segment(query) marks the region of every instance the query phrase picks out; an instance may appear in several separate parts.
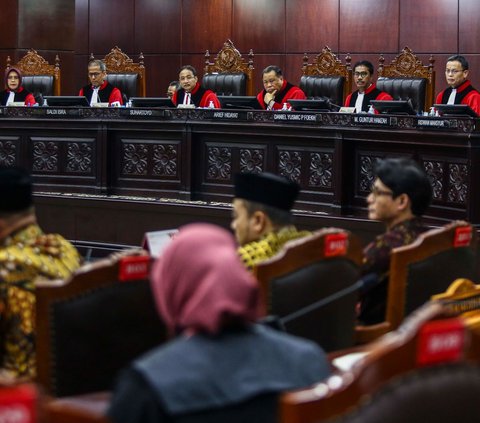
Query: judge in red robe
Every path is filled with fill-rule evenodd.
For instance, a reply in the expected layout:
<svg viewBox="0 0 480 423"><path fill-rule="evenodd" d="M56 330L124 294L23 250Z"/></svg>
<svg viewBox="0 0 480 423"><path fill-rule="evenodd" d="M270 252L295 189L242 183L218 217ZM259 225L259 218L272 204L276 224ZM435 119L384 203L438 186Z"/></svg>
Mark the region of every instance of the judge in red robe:
<svg viewBox="0 0 480 423"><path fill-rule="evenodd" d="M449 87L438 94L436 100L436 104L464 104L469 106L480 116L480 93L472 86L470 81L467 79L469 72L469 63L463 56L455 55L447 59L446 70L446 80Z"/></svg>
<svg viewBox="0 0 480 423"><path fill-rule="evenodd" d="M5 73L5 86L8 88L0 93L0 105L5 107L8 103L17 102L23 102L25 106L33 106L36 102L34 96L22 86L22 75L20 70L12 67L7 69Z"/></svg>
<svg viewBox="0 0 480 423"><path fill-rule="evenodd" d="M107 76L105 63L101 60L91 60L88 65L88 76L91 83L80 89L79 96L85 96L91 106L97 103L109 103L109 106L119 106L123 104L122 94L119 89L110 84L106 79Z"/></svg>
<svg viewBox="0 0 480 423"><path fill-rule="evenodd" d="M394 100L388 93L379 90L372 81L374 70L373 64L366 60L355 63L354 68L354 81L358 90L348 95L345 101L345 107L355 107L357 113L368 112L371 100Z"/></svg>
<svg viewBox="0 0 480 423"><path fill-rule="evenodd" d="M175 91L172 98L172 101L175 106L182 105L188 105L192 104L196 107L206 108L204 107L221 108L220 103L216 95L213 91L203 88L198 81L197 71L192 65L186 65L181 68L179 74L179 80L181 88Z"/></svg>
<svg viewBox="0 0 480 423"><path fill-rule="evenodd" d="M291 107L289 100L293 99L306 100L306 95L300 88L289 83L284 79L282 71L278 66L271 65L263 70L263 81L264 89L257 95L257 99L262 109L271 110L281 110L286 102L287 109Z"/></svg>

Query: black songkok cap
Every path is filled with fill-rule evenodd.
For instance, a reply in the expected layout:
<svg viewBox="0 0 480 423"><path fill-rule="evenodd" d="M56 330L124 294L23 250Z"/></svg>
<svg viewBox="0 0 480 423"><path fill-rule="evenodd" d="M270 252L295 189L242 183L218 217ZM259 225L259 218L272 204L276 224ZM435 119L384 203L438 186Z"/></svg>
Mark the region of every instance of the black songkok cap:
<svg viewBox="0 0 480 423"><path fill-rule="evenodd" d="M10 213L22 211L28 208L33 204L32 193L32 182L31 177L25 169L18 167L6 167L0 166L0 212L5 212Z"/></svg>
<svg viewBox="0 0 480 423"><path fill-rule="evenodd" d="M300 189L298 184L283 177L268 173L240 173L235 175L235 197L259 203L287 211L290 211L295 201Z"/></svg>

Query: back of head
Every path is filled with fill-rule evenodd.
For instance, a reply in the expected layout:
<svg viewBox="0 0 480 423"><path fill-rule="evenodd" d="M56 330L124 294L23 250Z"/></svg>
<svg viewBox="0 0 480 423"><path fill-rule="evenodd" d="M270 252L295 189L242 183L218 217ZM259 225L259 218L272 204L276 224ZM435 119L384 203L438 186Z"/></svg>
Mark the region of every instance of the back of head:
<svg viewBox="0 0 480 423"><path fill-rule="evenodd" d="M178 234L154 265L151 276L152 288L159 312L172 334L186 330L214 334L232 324L242 324L256 320L258 311L258 289L255 281L240 261L232 235L222 228L208 224L192 224L181 228Z"/></svg>
<svg viewBox="0 0 480 423"><path fill-rule="evenodd" d="M32 190L32 180L30 174L24 169L20 167L8 167L0 166L0 214L12 214L25 211L33 205Z"/></svg>
<svg viewBox="0 0 480 423"><path fill-rule="evenodd" d="M412 213L417 216L423 215L430 203L432 198L432 186L424 170L413 160L404 158L390 158L379 161L375 169L375 174L388 188L392 190L394 198L404 193L410 197Z"/></svg>

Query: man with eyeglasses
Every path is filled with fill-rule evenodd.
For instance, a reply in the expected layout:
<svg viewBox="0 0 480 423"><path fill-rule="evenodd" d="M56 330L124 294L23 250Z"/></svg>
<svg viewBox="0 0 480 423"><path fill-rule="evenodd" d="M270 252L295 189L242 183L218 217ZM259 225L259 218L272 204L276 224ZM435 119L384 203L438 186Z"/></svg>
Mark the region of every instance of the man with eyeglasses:
<svg viewBox="0 0 480 423"><path fill-rule="evenodd" d="M107 103L111 106L119 106L123 104L122 95L119 89L115 87L106 80L107 73L106 72L106 64L101 60L94 59L90 61L88 65L88 76L91 83L80 89L79 96L85 96L89 102L90 106L93 106L98 103Z"/></svg>
<svg viewBox="0 0 480 423"><path fill-rule="evenodd" d="M447 59L445 74L446 76L446 81L449 87L438 94L436 100L436 104L466 104L480 116L480 93L473 87L468 79L469 69L469 64L465 57L458 55L454 55Z"/></svg>
<svg viewBox="0 0 480 423"><path fill-rule="evenodd" d="M288 102L291 99L297 99L302 100L306 99L305 93L298 87L289 83L283 76L283 72L278 66L270 65L264 69L262 75L264 88L257 96L257 100L263 110L281 110L284 106L285 103L290 110L291 106Z"/></svg>
<svg viewBox="0 0 480 423"><path fill-rule="evenodd" d="M380 161L375 168L375 179L370 193L367 198L368 212L369 219L381 221L385 224L387 230L364 248L364 262L362 268L362 279L364 283L360 298L359 321L365 324L373 324L382 322L385 318L389 271L391 249L412 243L421 233L428 229L421 223L420 218L426 210L432 198L432 186L424 170L413 160L402 158L391 158Z"/></svg>
<svg viewBox="0 0 480 423"><path fill-rule="evenodd" d="M196 69L190 65L181 66L179 73L179 78L180 88L176 90L171 99L172 103L177 107L181 105L186 106L190 105L196 107L207 108L205 107L221 108L218 98L214 92L203 87L199 83Z"/></svg>
<svg viewBox="0 0 480 423"><path fill-rule="evenodd" d="M348 95L345 102L345 107L355 107L355 111L358 113L363 112L368 112L371 100L394 100L388 93L379 90L372 81L374 70L373 64L368 61L364 60L355 63L353 77L358 90Z"/></svg>

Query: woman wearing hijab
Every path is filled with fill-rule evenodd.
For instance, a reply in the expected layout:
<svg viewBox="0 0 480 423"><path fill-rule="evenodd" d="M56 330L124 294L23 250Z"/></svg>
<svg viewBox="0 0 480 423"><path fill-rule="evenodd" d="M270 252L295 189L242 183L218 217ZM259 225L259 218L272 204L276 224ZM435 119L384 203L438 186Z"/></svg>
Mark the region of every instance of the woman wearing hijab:
<svg viewBox="0 0 480 423"><path fill-rule="evenodd" d="M255 323L259 315L259 294L256 282L239 260L233 236L223 229L209 224L193 224L183 228L155 264L151 276L152 289L160 315L174 338L135 361L119 378L108 414L115 423L192 422L235 422L262 423L275 422L278 396L280 392L310 386L329 375L329 367L324 352L315 344Z"/></svg>
<svg viewBox="0 0 480 423"><path fill-rule="evenodd" d="M5 85L7 89L1 92L0 93L0 105L5 106L13 102L23 102L25 106L33 106L36 102L34 96L22 86L22 75L19 69L11 67L5 71Z"/></svg>

